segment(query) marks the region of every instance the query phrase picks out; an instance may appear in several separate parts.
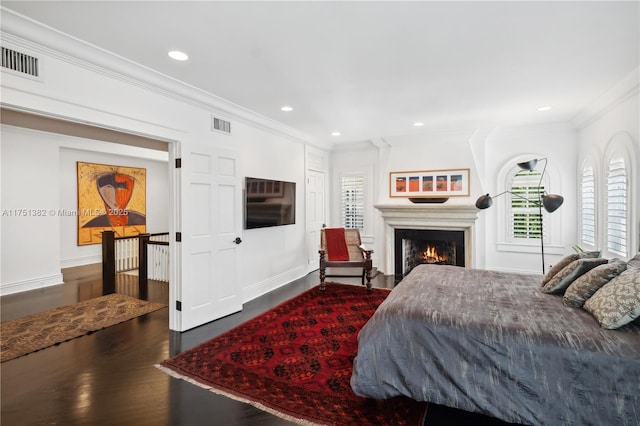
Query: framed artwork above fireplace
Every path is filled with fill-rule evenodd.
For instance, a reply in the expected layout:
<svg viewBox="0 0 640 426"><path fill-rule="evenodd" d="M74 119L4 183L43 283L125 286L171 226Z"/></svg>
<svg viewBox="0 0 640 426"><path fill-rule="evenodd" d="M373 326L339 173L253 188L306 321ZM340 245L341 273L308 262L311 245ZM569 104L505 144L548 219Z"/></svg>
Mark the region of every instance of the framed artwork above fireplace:
<svg viewBox="0 0 640 426"><path fill-rule="evenodd" d="M403 171L390 173L389 192L390 197L401 197L424 198L460 196L470 196L469 179L470 169L465 169L426 170L420 171Z"/></svg>

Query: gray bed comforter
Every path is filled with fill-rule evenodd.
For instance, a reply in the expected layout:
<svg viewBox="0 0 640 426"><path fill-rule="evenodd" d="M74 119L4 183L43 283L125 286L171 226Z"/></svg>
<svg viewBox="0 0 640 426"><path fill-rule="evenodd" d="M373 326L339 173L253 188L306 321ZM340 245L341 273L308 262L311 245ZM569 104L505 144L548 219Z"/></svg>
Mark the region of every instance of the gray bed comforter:
<svg viewBox="0 0 640 426"><path fill-rule="evenodd" d="M640 324L638 320L617 330L604 330L587 311L563 306L561 297L540 292L541 276L468 269L452 266L421 265L397 285L360 332L351 383L354 392L360 396L382 399L400 395L474 412L479 412L511 422L538 425L640 425Z"/></svg>

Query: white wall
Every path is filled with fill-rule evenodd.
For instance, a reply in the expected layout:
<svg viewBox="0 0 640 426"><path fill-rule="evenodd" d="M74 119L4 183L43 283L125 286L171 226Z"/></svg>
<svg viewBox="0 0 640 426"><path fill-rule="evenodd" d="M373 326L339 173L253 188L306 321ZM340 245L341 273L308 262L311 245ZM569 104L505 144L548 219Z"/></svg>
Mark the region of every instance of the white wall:
<svg viewBox="0 0 640 426"><path fill-rule="evenodd" d="M2 136L0 144L1 176L1 195L2 216L0 222L1 230L1 263L0 290L4 294L62 283L60 244L60 219L50 211L58 208L60 183L59 172L59 147L47 141L33 138L33 132L2 125ZM30 161L16 161L16 159L30 159Z"/></svg>
<svg viewBox="0 0 640 426"><path fill-rule="evenodd" d="M447 132L384 138L390 147L383 157L380 166L384 184L380 186L378 196L378 203L386 203L412 204L407 198L389 197L389 173L399 171L454 169L470 169L470 196L456 197L450 197L446 204L466 205L474 203L476 198L481 194L478 172L470 145L471 134L467 131L462 130L458 132Z"/></svg>
<svg viewBox="0 0 640 426"><path fill-rule="evenodd" d="M61 268L101 262L101 245L77 246L77 217L61 213L77 211L77 188L76 161L82 161L123 166L142 167L147 168L147 232L168 232L168 153L164 152L4 125L2 129L2 208L4 213L2 217L2 273L0 289L3 294L62 283ZM12 216L13 212L21 212L23 209L34 209L30 216ZM34 263L40 271L34 276Z"/></svg>
<svg viewBox="0 0 640 426"><path fill-rule="evenodd" d="M243 241L239 248L243 266L240 270L240 283L243 293L243 300L250 300L294 279L298 278L306 273L307 257L305 223L305 155L304 144L295 142L248 127L244 126L234 131L234 144L239 151L241 162L241 176L296 182L296 201L295 224L282 226L243 230L242 237Z"/></svg>
<svg viewBox="0 0 640 426"><path fill-rule="evenodd" d="M551 222L549 241L545 243L545 267L547 271L554 262L572 251L571 247L576 244L576 192L575 175L577 151L577 133L569 123L506 128L497 128L486 137L484 145L484 166L483 187L486 193L494 195L506 191L505 173L519 162L534 158L547 158L548 163L546 171L549 177L548 193L561 194L565 200L560 209L551 214L543 212ZM484 252L484 265L478 265L487 269L542 273L540 246L512 245L508 248L504 236L507 222L506 209L502 207L506 197L499 197L494 200L494 205L478 214L478 224L481 231L478 241ZM543 164L541 162L536 169L542 171Z"/></svg>

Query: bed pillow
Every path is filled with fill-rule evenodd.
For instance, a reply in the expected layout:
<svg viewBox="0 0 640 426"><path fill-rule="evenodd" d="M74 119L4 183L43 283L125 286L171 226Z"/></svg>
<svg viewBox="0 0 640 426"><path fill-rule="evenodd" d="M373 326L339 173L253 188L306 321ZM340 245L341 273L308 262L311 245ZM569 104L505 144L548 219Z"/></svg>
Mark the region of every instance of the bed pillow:
<svg viewBox="0 0 640 426"><path fill-rule="evenodd" d="M576 260L583 258L596 258L600 256L600 252L581 252L571 254L564 257L551 267L544 277L541 285L544 286L558 273L564 268Z"/></svg>
<svg viewBox="0 0 640 426"><path fill-rule="evenodd" d="M627 264L619 259L611 259L608 263L597 266L575 280L566 290L563 297L563 304L570 307L580 308L584 305L585 301L591 297L597 290L624 271L627 267Z"/></svg>
<svg viewBox="0 0 640 426"><path fill-rule="evenodd" d="M627 262L628 266L631 267L640 268L640 253L638 253L631 259Z"/></svg>
<svg viewBox="0 0 640 426"><path fill-rule="evenodd" d="M628 268L626 270L603 286L590 298L584 303L584 309L591 313L596 319L602 327L609 329L616 329L632 321L640 316L640 268Z"/></svg>
<svg viewBox="0 0 640 426"><path fill-rule="evenodd" d="M597 266L607 263L607 260L602 258L580 258L572 262L555 275L543 286L542 291L545 293L560 294L564 293L568 286L576 279Z"/></svg>

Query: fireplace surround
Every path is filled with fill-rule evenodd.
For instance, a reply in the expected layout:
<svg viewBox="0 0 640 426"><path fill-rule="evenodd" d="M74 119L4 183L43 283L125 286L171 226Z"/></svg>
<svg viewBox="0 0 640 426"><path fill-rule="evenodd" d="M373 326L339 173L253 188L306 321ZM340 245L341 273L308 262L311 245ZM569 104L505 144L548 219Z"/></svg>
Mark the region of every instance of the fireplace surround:
<svg viewBox="0 0 640 426"><path fill-rule="evenodd" d="M456 230L412 229L402 229L396 228L394 232L394 273L396 281L400 281L405 276L416 266L420 264L437 264L461 266L465 267L465 252L464 231Z"/></svg>
<svg viewBox="0 0 640 426"><path fill-rule="evenodd" d="M384 234L383 249L381 264L385 274L402 275L402 271L396 271L395 259L396 237L396 230L424 230L447 231L459 231L458 238L462 239L464 248L463 252L464 260L460 266L474 267L475 237L475 225L478 210L474 205L438 204L379 204L374 207L380 211L383 220Z"/></svg>

